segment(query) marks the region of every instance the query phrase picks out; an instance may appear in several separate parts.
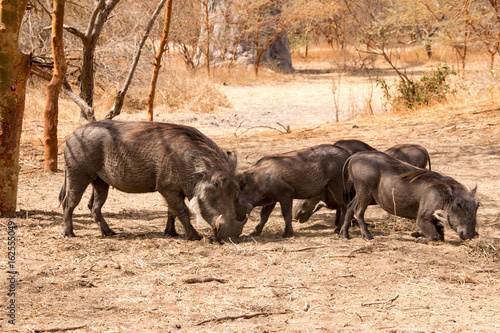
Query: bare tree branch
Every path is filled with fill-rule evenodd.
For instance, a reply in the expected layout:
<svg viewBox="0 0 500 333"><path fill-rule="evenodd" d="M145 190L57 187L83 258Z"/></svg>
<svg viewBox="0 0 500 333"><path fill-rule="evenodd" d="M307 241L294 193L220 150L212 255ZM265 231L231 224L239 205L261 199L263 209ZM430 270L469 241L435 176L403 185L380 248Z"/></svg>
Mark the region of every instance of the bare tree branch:
<svg viewBox="0 0 500 333"><path fill-rule="evenodd" d="M80 117L80 121L83 122L92 122L96 120L94 112L94 109L87 104L82 98L75 93L73 91L69 83L65 77L65 80L62 87L65 94L69 96L80 108L81 110Z"/></svg>
<svg viewBox="0 0 500 333"><path fill-rule="evenodd" d="M120 114L121 110L123 106L125 96L128 89L130 85L132 79L140 57L143 46L148 37L154 22L165 4L166 0L160 0L160 1L147 25L146 30L139 44L138 49L134 57L131 69L130 70L125 82L121 89L117 94L114 105L109 111L105 118L107 119L111 119Z"/></svg>
<svg viewBox="0 0 500 333"><path fill-rule="evenodd" d="M66 25L64 25L63 28L67 31L74 35L80 39L85 42L85 41L87 38L87 36L82 32L76 28Z"/></svg>
<svg viewBox="0 0 500 333"><path fill-rule="evenodd" d="M104 5L106 1L107 0L100 0L99 2L94 9L94 10L88 24L87 29L85 33L86 38L90 38L94 29L98 15L100 14L101 10ZM116 1L117 2L120 0Z"/></svg>

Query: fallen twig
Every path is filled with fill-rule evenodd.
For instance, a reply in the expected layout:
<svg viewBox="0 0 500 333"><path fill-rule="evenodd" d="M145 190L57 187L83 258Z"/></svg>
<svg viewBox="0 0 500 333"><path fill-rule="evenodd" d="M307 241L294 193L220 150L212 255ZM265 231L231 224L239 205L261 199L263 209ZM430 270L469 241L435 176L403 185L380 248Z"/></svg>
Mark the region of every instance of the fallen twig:
<svg viewBox="0 0 500 333"><path fill-rule="evenodd" d="M194 278L189 278L182 281L185 283L191 284L200 283L205 283L215 281L221 283L226 283L227 281L227 280L219 278L211 277L192 277Z"/></svg>
<svg viewBox="0 0 500 333"><path fill-rule="evenodd" d="M291 133L290 125L285 126L278 122L276 123L279 125L284 129L285 129L286 133Z"/></svg>
<svg viewBox="0 0 500 333"><path fill-rule="evenodd" d="M242 318L248 319L253 318L259 316L267 316L281 314L286 314L287 312L285 311L283 312L260 312L256 313L231 316L218 317L201 321L195 324L197 326L203 325L203 324L216 321L217 322L227 320L234 320Z"/></svg>
<svg viewBox="0 0 500 333"><path fill-rule="evenodd" d="M491 109L479 111L474 112L471 114L478 114L490 112L500 111L500 108L494 108L496 109Z"/></svg>
<svg viewBox="0 0 500 333"><path fill-rule="evenodd" d="M365 246L355 249L349 252L353 253L362 252L367 252L365 251L372 248L372 245L369 245Z"/></svg>
<svg viewBox="0 0 500 333"><path fill-rule="evenodd" d="M36 333L41 332L53 332L64 331L75 330L87 327L87 325L79 325L81 326L77 326L62 328L58 328L40 329L34 329L32 330Z"/></svg>
<svg viewBox="0 0 500 333"><path fill-rule="evenodd" d="M325 245L321 245L319 246L315 246L307 247L295 250L288 251L291 252L299 252L311 250L316 249L323 248L327 246Z"/></svg>
<svg viewBox="0 0 500 333"><path fill-rule="evenodd" d="M388 300L384 301L380 301L368 303L364 303L360 304L363 306L380 305L378 304L386 305L395 301L399 296L398 292L394 297Z"/></svg>
<svg viewBox="0 0 500 333"><path fill-rule="evenodd" d="M486 223L495 223L500 217L500 213L498 213L496 217L491 221L490 221Z"/></svg>
<svg viewBox="0 0 500 333"><path fill-rule="evenodd" d="M316 129L321 127L321 125L319 125L313 128L305 129L299 132L305 132L312 131Z"/></svg>
<svg viewBox="0 0 500 333"><path fill-rule="evenodd" d="M351 258L355 257L355 255L351 253L352 254L344 255L331 255L325 257L327 258Z"/></svg>

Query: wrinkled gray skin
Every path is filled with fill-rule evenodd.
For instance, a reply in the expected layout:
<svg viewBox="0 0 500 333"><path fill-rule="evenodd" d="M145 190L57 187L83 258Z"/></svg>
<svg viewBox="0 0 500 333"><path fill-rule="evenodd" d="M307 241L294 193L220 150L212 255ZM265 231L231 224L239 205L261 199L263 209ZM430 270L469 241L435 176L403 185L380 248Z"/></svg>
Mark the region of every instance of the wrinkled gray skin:
<svg viewBox="0 0 500 333"><path fill-rule="evenodd" d="M349 238L348 229L353 215L358 221L362 235L368 239L373 238L366 226L364 219L364 213L367 207L373 200L387 212L404 218L415 219L418 227L426 238L430 240L444 240L444 226L454 229L462 240L470 239L476 236L476 214L479 204L474 198L475 190L470 191L453 179L425 169L417 168L409 164L400 161L382 152L358 152L348 160L346 165L349 180L353 182L356 194L353 200L349 203L342 230L343 238Z"/></svg>
<svg viewBox="0 0 500 333"><path fill-rule="evenodd" d="M293 219L303 223L307 222L313 214L322 208L325 207L336 210L336 215L335 224L337 227L334 232L339 232L342 225L339 223L340 219L340 212L339 207L336 202L327 201L327 198L322 197L312 198L313 199L298 200L295 202L293 210ZM428 165L430 170L431 166L430 157L426 149L420 145L412 144L400 144L392 147L384 152L389 155L420 168L424 168ZM376 149L361 141L357 140L340 140L333 144L342 147L352 155L361 151L375 151ZM356 193L352 193L351 200Z"/></svg>
<svg viewBox="0 0 500 333"><path fill-rule="evenodd" d="M238 189L235 179L236 159L234 155L225 152L211 140L196 129L187 126L164 123L103 120L80 127L68 137L64 152L66 168L65 180L59 198L64 208L65 236L74 236L72 220L72 214L87 186L92 183L93 193L89 207L104 236L110 236L116 233L109 228L102 215L101 208L106 200L110 185L123 192L134 193L160 192L168 204L168 219L165 233L173 236L177 235L174 222L177 216L184 227L186 240L197 240L202 238L190 223L190 213L184 198L190 199L194 211L198 212L198 218L202 218L212 226L217 240L240 236L244 223L236 221L235 201Z"/></svg>
<svg viewBox="0 0 500 333"><path fill-rule="evenodd" d="M340 207L343 215L346 206L343 200L342 173L342 168L349 155L344 149L331 145L321 145L310 148L264 157L238 175L240 190L238 200L237 219L242 220L257 206L262 206L260 221L251 235L260 235L264 226L277 202L279 201L285 223L285 229L283 237L289 237L293 236L292 219L292 207L293 199L303 199L316 197L323 194L331 198L330 200L341 203Z"/></svg>

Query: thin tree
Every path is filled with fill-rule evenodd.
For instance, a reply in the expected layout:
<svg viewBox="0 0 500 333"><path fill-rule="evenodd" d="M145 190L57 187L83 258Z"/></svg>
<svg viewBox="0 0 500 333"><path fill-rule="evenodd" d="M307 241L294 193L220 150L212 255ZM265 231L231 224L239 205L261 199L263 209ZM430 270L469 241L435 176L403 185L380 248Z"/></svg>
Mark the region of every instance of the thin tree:
<svg viewBox="0 0 500 333"><path fill-rule="evenodd" d="M115 98L115 102L112 108L108 112L106 116L107 119L111 119L120 114L122 109L125 97L132 80L134 74L141 54L141 51L147 39L155 21L158 15L165 4L166 0L160 0L160 1L152 15L149 21L144 34L140 42L139 43L138 48L134 57L132 65L124 84L120 90Z"/></svg>
<svg viewBox="0 0 500 333"><path fill-rule="evenodd" d="M207 74L210 78L210 58L211 34L213 27L211 24L210 6L214 6L215 5L209 1L211 0L199 0L202 7L203 21L202 34L205 33L205 39L206 37L204 48L200 47L200 50L205 56Z"/></svg>
<svg viewBox="0 0 500 333"><path fill-rule="evenodd" d="M423 2L424 6L439 24L441 25L441 29L448 38L456 54L460 61L462 71L465 70L466 64L466 60L468 49L468 44L472 40L469 35L469 28L471 25L471 19L469 15L469 9L471 4L470 0L463 1L463 6L454 11L450 11L448 8L443 11L449 16L453 17L453 19L447 21L448 25L444 23L446 15L443 14L439 15L438 10L432 7L430 3L427 0ZM464 37L460 37L461 34Z"/></svg>
<svg viewBox="0 0 500 333"><path fill-rule="evenodd" d="M19 149L25 103L26 85L27 79L30 72L31 62L30 56L20 52L18 41L20 28L23 16L27 8L28 0L0 0L0 128L0 216L13 216L16 210L19 167Z"/></svg>
<svg viewBox="0 0 500 333"><path fill-rule="evenodd" d="M52 27L52 35L51 39L54 62L54 67L52 79L47 86L47 90L46 107L44 115L44 131L45 159L44 170L53 172L57 171L58 142L57 135L58 113L58 101L61 88L64 81L67 66L66 66L63 42L63 27L65 0L54 0L53 4Z"/></svg>
<svg viewBox="0 0 500 333"><path fill-rule="evenodd" d="M148 99L148 121L153 121L153 109L156 87L157 80L160 68L161 68L161 61L163 54L167 48L170 25L172 13L172 6L173 0L167 0L165 17L164 22L164 26L159 48L158 48L154 64L153 73L149 90Z"/></svg>

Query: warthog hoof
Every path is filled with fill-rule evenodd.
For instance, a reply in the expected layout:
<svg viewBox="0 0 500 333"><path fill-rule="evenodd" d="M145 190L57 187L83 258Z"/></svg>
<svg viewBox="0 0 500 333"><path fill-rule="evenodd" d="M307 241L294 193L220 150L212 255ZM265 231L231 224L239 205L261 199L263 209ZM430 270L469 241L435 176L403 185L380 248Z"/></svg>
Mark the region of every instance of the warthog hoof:
<svg viewBox="0 0 500 333"><path fill-rule="evenodd" d="M71 231L65 230L64 235L66 237L76 237L76 236L72 230Z"/></svg>
<svg viewBox="0 0 500 333"><path fill-rule="evenodd" d="M164 235L167 236L174 237L178 237L179 235L175 230L168 232L170 231L165 230Z"/></svg>
<svg viewBox="0 0 500 333"><path fill-rule="evenodd" d="M418 231L411 233L411 236L415 238L418 238L425 237L425 235Z"/></svg>
<svg viewBox="0 0 500 333"><path fill-rule="evenodd" d="M102 236L106 237L110 237L116 235L116 231L115 233L112 229L109 228L105 230L101 230L102 232Z"/></svg>
<svg viewBox="0 0 500 333"><path fill-rule="evenodd" d="M285 231L282 237L284 238L288 238L293 237L294 233L293 230L291 231Z"/></svg>

